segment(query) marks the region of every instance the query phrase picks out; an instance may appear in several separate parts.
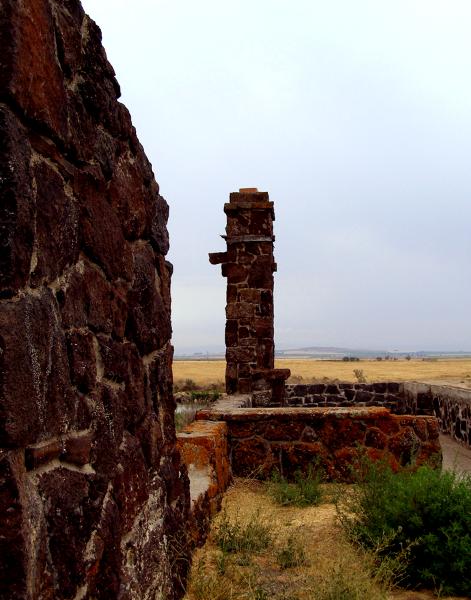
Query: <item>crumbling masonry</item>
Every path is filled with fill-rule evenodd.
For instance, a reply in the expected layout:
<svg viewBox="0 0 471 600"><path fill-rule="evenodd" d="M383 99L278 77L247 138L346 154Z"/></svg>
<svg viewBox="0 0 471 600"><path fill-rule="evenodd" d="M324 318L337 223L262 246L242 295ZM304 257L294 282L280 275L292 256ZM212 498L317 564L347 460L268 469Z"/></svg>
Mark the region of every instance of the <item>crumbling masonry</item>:
<svg viewBox="0 0 471 600"><path fill-rule="evenodd" d="M273 274L277 268L274 258L273 247L275 238L273 234L274 206L266 192L260 192L252 187L230 194L230 202L223 205L227 218L226 234L227 252L211 253L209 257L211 264L222 264L222 275L227 278L226 338L226 390L228 394L253 393L253 405L260 405L276 402L283 402L285 380L291 375L288 369L274 369L274 308L273 297L274 281Z"/></svg>

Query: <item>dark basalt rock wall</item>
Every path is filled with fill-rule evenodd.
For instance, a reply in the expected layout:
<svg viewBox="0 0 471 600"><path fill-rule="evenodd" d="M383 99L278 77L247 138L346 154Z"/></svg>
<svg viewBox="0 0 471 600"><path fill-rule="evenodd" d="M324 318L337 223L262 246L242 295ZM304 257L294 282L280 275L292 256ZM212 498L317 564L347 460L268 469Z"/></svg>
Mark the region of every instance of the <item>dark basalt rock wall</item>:
<svg viewBox="0 0 471 600"><path fill-rule="evenodd" d="M186 563L180 555L189 500L187 475L176 450L171 367L170 279L172 266L166 262L168 207L159 190L126 108L118 102L119 87L101 44L101 30L84 13L78 0L0 0L0 365L0 598L149 598L178 596L179 566Z"/></svg>

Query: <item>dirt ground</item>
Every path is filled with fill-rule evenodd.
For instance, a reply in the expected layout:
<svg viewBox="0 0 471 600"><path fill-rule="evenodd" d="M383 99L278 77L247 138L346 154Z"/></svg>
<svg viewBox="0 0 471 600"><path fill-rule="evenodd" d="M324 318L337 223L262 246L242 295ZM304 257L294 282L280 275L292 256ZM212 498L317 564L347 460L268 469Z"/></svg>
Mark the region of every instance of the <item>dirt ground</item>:
<svg viewBox="0 0 471 600"><path fill-rule="evenodd" d="M375 580L370 569L370 558L360 553L348 543L336 521L336 511L331 495L340 489L334 484L323 486L325 501L319 506L301 508L277 506L267 492L267 485L256 481L238 479L225 496L221 513L214 519L212 532L206 543L194 556L190 588L184 600L224 600L228 599L267 600L316 600L320 598L347 598L349 593L325 595L323 591L335 584L339 590L344 585L352 586L352 600L430 600L438 598L432 591L417 591L393 590ZM215 543L215 532L222 518L247 523L254 514L271 528L273 539L268 549L243 561L234 556L226 557L221 568L223 556ZM304 549L306 564L292 568L280 568L276 558L290 537ZM442 595L441 600L470 600L449 597L445 599Z"/></svg>

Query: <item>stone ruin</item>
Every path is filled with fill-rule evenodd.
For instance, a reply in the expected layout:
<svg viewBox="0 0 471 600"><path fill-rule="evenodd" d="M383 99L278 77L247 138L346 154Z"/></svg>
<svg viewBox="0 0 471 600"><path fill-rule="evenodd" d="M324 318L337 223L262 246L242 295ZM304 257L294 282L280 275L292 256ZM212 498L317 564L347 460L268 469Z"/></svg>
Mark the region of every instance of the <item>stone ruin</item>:
<svg viewBox="0 0 471 600"><path fill-rule="evenodd" d="M166 260L168 210L125 107L119 103L119 87L102 45L100 29L83 11L79 0L0 0L0 134L0 515L0 597L6 600L87 599L176 599L182 596L192 548L203 542L232 474L266 476L275 468L288 475L320 458L331 478L347 481L359 449L372 458L386 458L395 469L404 466L413 448L421 460L440 459L438 427L471 444L471 399L447 389L394 384L319 386L285 386L289 370L274 368L273 296L273 230L274 210L267 194L249 188L232 194L227 205L227 251L209 255L227 277L226 396L210 409L198 412L197 421L175 436L170 309L171 266Z"/></svg>
<svg viewBox="0 0 471 600"><path fill-rule="evenodd" d="M254 188L246 188L230 195L230 202L224 205L227 221L225 240L227 245L227 252L209 254L211 264L222 264L222 275L227 278L227 295L225 339L226 343L226 390L228 394L239 394L253 393L253 405L263 405L272 402L284 403L284 383L290 374L289 369L274 369L274 304L273 300L274 282L273 274L277 269L273 252L275 238L273 234L274 206L266 192L260 192Z"/></svg>
<svg viewBox="0 0 471 600"><path fill-rule="evenodd" d="M164 259L169 246L166 225L168 210L125 107L118 101L120 89L101 43L101 31L83 10L78 0L0 0L0 191L0 597L4 599L95 598L172 598L180 595L180 565L185 570L185 526L189 503L187 474L176 448L171 362L170 281L172 266Z"/></svg>

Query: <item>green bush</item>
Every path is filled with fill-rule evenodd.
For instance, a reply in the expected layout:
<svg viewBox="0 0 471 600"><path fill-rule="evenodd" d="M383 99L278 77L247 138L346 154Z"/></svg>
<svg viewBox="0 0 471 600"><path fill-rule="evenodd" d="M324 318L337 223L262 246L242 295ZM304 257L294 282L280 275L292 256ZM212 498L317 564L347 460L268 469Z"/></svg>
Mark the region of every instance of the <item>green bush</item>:
<svg viewBox="0 0 471 600"><path fill-rule="evenodd" d="M322 494L320 484L322 477L319 470L315 471L311 465L306 476L300 471L296 471L293 482L289 482L277 472L273 474L269 486L270 494L277 503L283 506L293 506L302 507L319 504L321 500Z"/></svg>
<svg viewBox="0 0 471 600"><path fill-rule="evenodd" d="M414 472L405 471L395 474L385 464L369 464L364 479L351 493L345 494L338 504L340 521L355 540L365 547L382 547L383 557L406 557L405 583L412 586L421 585L438 589L447 594L471 594L471 476L460 476L452 472L443 472L424 465Z"/></svg>

